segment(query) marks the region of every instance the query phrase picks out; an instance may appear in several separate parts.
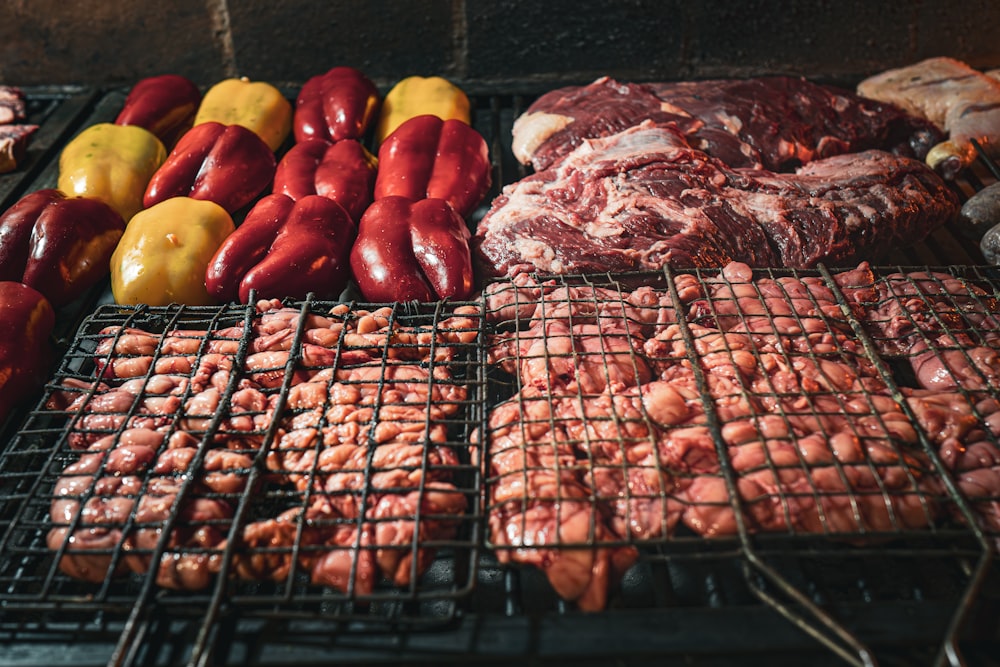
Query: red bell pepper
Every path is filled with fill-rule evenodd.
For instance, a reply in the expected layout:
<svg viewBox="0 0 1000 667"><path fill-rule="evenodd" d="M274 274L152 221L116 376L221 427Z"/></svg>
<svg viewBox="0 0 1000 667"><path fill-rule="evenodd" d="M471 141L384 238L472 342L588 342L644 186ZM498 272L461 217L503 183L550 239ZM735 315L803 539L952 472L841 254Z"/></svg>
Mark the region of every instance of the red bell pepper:
<svg viewBox="0 0 1000 667"><path fill-rule="evenodd" d="M345 139L331 144L323 139L310 139L295 144L278 163L274 179L273 191L297 199L308 195L317 194L333 199L344 207L356 222L372 200L376 169L376 159L359 141L351 139Z"/></svg>
<svg viewBox="0 0 1000 667"><path fill-rule="evenodd" d="M200 89L191 81L185 77L174 74L166 74L142 79L131 88L115 121L119 125L137 125L148 130L158 137L168 149L192 126L197 110L202 98Z"/></svg>
<svg viewBox="0 0 1000 667"><path fill-rule="evenodd" d="M296 142L317 138L335 141L346 139L361 139L376 119L380 98L378 90L374 83L360 71L350 67L340 66L308 79L297 96L293 120L293 133Z"/></svg>
<svg viewBox="0 0 1000 667"><path fill-rule="evenodd" d="M24 196L0 217L0 280L22 282L40 292L56 307L73 301L108 275L110 257L125 229L125 223L121 216L107 204L95 198L69 197L58 189L43 189Z"/></svg>
<svg viewBox="0 0 1000 667"><path fill-rule="evenodd" d="M304 298L311 291L320 299L331 299L339 296L350 277L349 252L356 235L356 226L344 208L334 200L318 195L310 195L294 200L283 194L271 194L261 199L250 211L243 222L222 244L209 263L206 272L205 283L210 295L223 302L238 300L247 304L251 290L255 290L258 298Z"/></svg>
<svg viewBox="0 0 1000 667"><path fill-rule="evenodd" d="M389 196L375 201L366 211L360 221L357 239L351 253L351 266L355 280L365 299L375 302L407 301L412 300L426 302L444 298L463 299L471 295L473 288L473 272L469 244L470 232L464 220L446 200L430 198L415 201L405 197Z"/></svg>
<svg viewBox="0 0 1000 667"><path fill-rule="evenodd" d="M50 340L55 324L55 314L52 306L40 292L18 281L0 281L0 424L6 419L13 407L27 399L40 388L47 376L53 357L53 351Z"/></svg>
<svg viewBox="0 0 1000 667"><path fill-rule="evenodd" d="M254 132L238 124L226 125L218 122L210 121L196 125L183 135L165 161L153 175L147 187L142 204L146 208L176 196L185 196L195 199L213 201L232 214L249 204L271 184L276 167L276 160L272 149Z"/></svg>
<svg viewBox="0 0 1000 667"><path fill-rule="evenodd" d="M491 168L486 141L476 130L460 120L453 119L445 120L433 115L421 115L404 122L380 146L378 154L378 170L374 194L376 200L389 196L403 196L411 199L436 198L447 200L463 218L468 216L483 199L491 184Z"/></svg>

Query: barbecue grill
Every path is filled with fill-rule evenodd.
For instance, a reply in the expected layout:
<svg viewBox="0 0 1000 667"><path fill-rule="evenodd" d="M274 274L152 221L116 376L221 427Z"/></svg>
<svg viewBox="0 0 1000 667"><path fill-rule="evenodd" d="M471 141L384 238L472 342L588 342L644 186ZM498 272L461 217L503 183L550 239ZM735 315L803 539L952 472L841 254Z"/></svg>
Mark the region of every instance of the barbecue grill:
<svg viewBox="0 0 1000 667"><path fill-rule="evenodd" d="M437 425L446 433L436 444L453 452L456 461L442 465L425 453L415 470L421 494L435 475L450 482L467 509L443 516L418 509L404 518L416 527L442 521L454 529L424 541L420 530L389 550L414 564L402 583L378 582L369 590L358 585L359 555L377 550L358 536L337 548L351 561L349 582L339 587L312 584L307 567L309 521L301 521L288 544L250 545L238 539L247 525L309 502L312 481L299 488L273 476L266 451L282 437L274 419L251 433L260 444L245 451L253 463L233 471L242 481L239 491L205 491L195 475L181 475L177 506L197 497L225 501L233 513L212 523L227 540L210 546L170 542L191 518L175 511L160 525L153 546L130 547L125 540L95 550L105 570L120 575L82 582L59 569L59 562L77 547L66 539L50 542L52 493L68 466L84 456L74 445L74 435L115 436L137 412L133 405L110 427L81 423L80 415L59 403L67 396L85 401L98 391L92 383L113 358L101 342L122 340L123 328L150 332L158 345L144 354L154 361L171 355L162 347L170 331L243 331L232 339L238 364L253 352L250 332L259 314L254 306L186 307L125 307L112 304L104 288L60 312L60 360L38 401L9 421L0 460L0 629L5 639L0 651L6 664L208 665L531 661L635 664L664 656L724 665L759 657L781 664L995 664L999 591L993 561L998 535L979 525L974 505L957 490L925 437L918 446L945 487L935 492L906 487L922 506L947 506L919 529L893 524L882 530L764 533L740 527L735 534L710 538L682 531L668 536L601 542L600 547L636 547L639 554L601 612L582 612L559 598L540 570L501 564L503 550L485 530L491 501L479 491L496 482L481 472L489 409L516 394L517 379L488 363L486 348L492 334L518 328L518 322L492 320L485 297L465 303L395 304L385 316L391 331L436 332L463 312L462 341L434 342L449 349L449 355L422 357L416 364L428 372L428 388L442 382L465 393L451 415L419 425L424 438ZM123 91L28 90L42 128L21 181L3 181L5 207L24 192L55 183L57 146L85 125L111 119L125 97ZM941 229L919 247L902 248L874 273L878 278L932 267L999 295L1000 274L983 264L977 246L958 229ZM308 300L282 304L296 313L287 361L270 369L282 380L264 391L276 414L289 413L290 376L309 367L303 340L310 316L341 317L346 324L381 306L359 302L349 291L339 303ZM495 164L494 191L525 174L508 149L511 125L532 97L473 90L475 128L487 138ZM221 572L200 590L172 590L150 574L131 573L124 564L138 557L156 564L163 555L217 558ZM654 274L558 277L557 285L612 287L642 283L676 296L677 269ZM412 354L414 343L390 335L365 349L367 363L383 370L376 385L390 384L390 360ZM292 562L286 576L255 580L238 575L238 562L255 553ZM896 393L910 381L892 362L876 355L872 336L858 325L853 330L879 375ZM233 414L224 408L201 417L195 471ZM379 471L371 456L355 471L362 481L353 496L364 506L368 494L393 494L373 478ZM755 270L755 277L815 278L841 296L830 268L807 271ZM954 185L963 198L997 178L985 161ZM341 338L328 369L348 368L356 347ZM246 375L232 372L218 405L227 406ZM198 341L196 360L209 353L211 334ZM722 460L721 479L732 485L736 475ZM346 515L336 524L361 527L366 521ZM694 272L699 281L717 280L719 271ZM180 409L164 416L172 424L185 417ZM142 529L133 515L125 531Z"/></svg>

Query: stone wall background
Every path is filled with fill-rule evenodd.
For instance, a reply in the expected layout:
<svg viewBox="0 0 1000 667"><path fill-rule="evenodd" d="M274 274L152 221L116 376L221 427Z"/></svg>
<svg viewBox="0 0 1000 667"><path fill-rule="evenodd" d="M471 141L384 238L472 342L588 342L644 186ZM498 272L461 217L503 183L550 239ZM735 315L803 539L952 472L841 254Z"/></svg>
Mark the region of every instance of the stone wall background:
<svg viewBox="0 0 1000 667"><path fill-rule="evenodd" d="M173 0L166 2L87 0L1 0L0 5L0 82L18 85L73 84L121 87L150 74L180 73L205 86L232 75L293 85L337 65L357 66L382 86L409 74L444 75L472 90L503 88L525 92L546 89L554 82L587 82L604 73L625 80L663 80L784 73L799 74L834 83L851 83L873 72L936 55L952 55L980 68L1000 67L1000 2L993 0L946 1L867 0L617 0L597 3L578 0L329 0Z"/></svg>

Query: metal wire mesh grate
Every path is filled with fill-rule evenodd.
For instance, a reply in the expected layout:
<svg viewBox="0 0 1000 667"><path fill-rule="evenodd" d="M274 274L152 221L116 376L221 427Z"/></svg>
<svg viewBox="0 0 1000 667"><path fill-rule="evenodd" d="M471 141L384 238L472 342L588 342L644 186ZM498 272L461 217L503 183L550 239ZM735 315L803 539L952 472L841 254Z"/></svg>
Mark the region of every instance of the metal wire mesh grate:
<svg viewBox="0 0 1000 667"><path fill-rule="evenodd" d="M489 480L496 508L510 499L523 506L539 498L528 491L536 470L552 471L552 476L536 482L553 491L552 499L593 498L596 504L580 540L557 537L564 544L650 540L675 535L678 522L696 534L713 537L744 531L863 536L870 533L947 528L940 509L948 494L934 483L935 463L925 452L924 442L943 437L912 422L907 410L933 399L957 401L980 426L971 436L996 440L988 425L995 410L975 397L927 392L954 388L976 373L985 391L994 377L995 291L942 273L921 282L922 271L909 271L878 277L864 267L826 277L817 272L726 270L668 274L638 279L647 286L633 290L610 278L607 284L568 278L544 283L495 285L486 306L499 331L490 340L490 358L509 374L510 397L492 412L488 440L494 468ZM929 340L950 339L965 363L964 367L924 360ZM733 513L725 479L730 472L739 480L742 510ZM623 520L625 525L599 527L603 516ZM899 357L917 360L908 374Z"/></svg>
<svg viewBox="0 0 1000 667"><path fill-rule="evenodd" d="M347 340L374 305L295 304L295 327L272 339L289 357L257 357L254 308L98 308L67 344L67 353L40 403L0 455L0 587L4 609L0 630L13 651L36 652L38 664L323 664L335 656L349 661L501 659L660 655L743 658L781 649L819 664L871 664L867 641L922 647L921 663L935 650L954 651L972 604L996 602L982 580L996 536L988 515L997 498L973 485L996 465L963 471L919 420L914 352L884 350L893 338L871 317L862 327L852 287L824 271L754 273L750 281L709 272L559 278L541 287L502 283L494 296L514 302L484 301L457 327L456 304L398 305L384 315L387 330L436 333L446 324L469 340ZM979 263L978 249L949 227L918 248L900 250L896 268L873 272L866 309L898 306L912 339L949 355L957 347L931 334L929 321L990 348L992 323L960 320L980 306L991 308L998 277L986 266L942 269L984 291L909 298L887 288L907 266ZM474 123L490 143L495 169L494 191L524 174L505 141L526 97L476 94ZM386 461L376 447L334 447L320 434L351 440L353 425L386 423L421 436L419 458ZM101 480L139 445L122 443L125 430L153 427L164 434L149 462L135 471L139 491L105 491ZM81 501L109 498L107 515L70 511L51 542L53 491L69 477L83 488ZM853 421L837 433L852 444L843 450L815 436L813 452L780 432L839 421L846 411ZM977 391L961 393L973 416L960 419L962 438L976 431L993 447L990 414ZM792 378L839 379L824 366L850 369L859 384L839 391L818 385L800 406ZM545 563L577 566L587 595L554 584ZM127 405L79 415L69 404L93 405L124 386L137 392ZM340 319L342 336L323 345L307 336L313 316ZM779 429L759 443L734 444L746 424ZM784 299L802 297L788 313L772 312L761 278ZM907 437L881 403L887 392L918 435ZM95 581L82 581L57 568L66 556L87 565ZM69 539L110 527L123 533L102 545ZM139 515L139 506L149 497L171 504L167 516ZM532 533L551 541L521 549L510 543ZM638 389L669 369L661 394ZM608 606L601 614L577 614L581 600ZM548 457L558 465L550 486L539 484ZM419 399L422 415L409 414L402 393ZM985 181L955 183L965 197ZM675 392L683 397L683 413L661 408L672 404ZM127 517L114 517L114 503L132 504ZM789 326L809 332L804 338L774 330ZM214 367L221 353L239 372ZM159 461L172 442L185 452ZM130 338L129 328L150 332L152 339ZM113 448L84 450L108 436ZM432 397L431 387L466 394ZM165 410L173 390L181 409ZM504 344L484 347L487 331ZM481 461L508 466L479 472ZM743 312L744 296L761 312ZM718 492L693 498L691 487ZM109 391L92 386L99 372ZM675 458L658 458L667 442ZM105 115L121 98L101 103ZM795 283L814 285L798 296Z"/></svg>
<svg viewBox="0 0 1000 667"><path fill-rule="evenodd" d="M705 538L718 543L714 558L738 553L745 569L746 592L779 609L796 608L787 615L848 657L864 653L823 608L837 597L807 574L802 580L787 574L814 571L815 563L835 561L843 572L855 572L872 556L906 571L927 560L963 563L977 574L954 573L974 589L985 570L997 522L993 507L1000 490L1000 467L996 466L995 391L995 282L981 271L966 281L958 269L949 274L902 268L882 274L864 265L849 271L755 270L733 265L723 270L666 271L662 274L522 278L491 286L485 302L492 327L488 356L501 370L502 398L490 412L485 433L487 542L501 561L537 566L558 594L584 608L599 609L629 593L618 581L641 561L708 560L714 555ZM925 341L943 336L959 342L961 361L933 362ZM980 393L953 391L972 374L980 378ZM952 601L964 615L964 585L958 584ZM874 595L875 588L859 584L857 596ZM955 461L970 446L980 453Z"/></svg>
<svg viewBox="0 0 1000 667"><path fill-rule="evenodd" d="M277 599L304 611L347 617L406 618L406 603L460 598L472 588L470 562L476 560L478 475L465 450L478 415L480 367L475 356L480 324L476 309L402 306L370 309L307 301L299 306L192 308L101 308L85 322L36 410L0 459L0 487L4 498L2 583L8 608L115 608L156 592L160 604L171 604L170 591L178 591L177 604L225 598L227 604L273 606ZM431 561L450 557L449 574L424 577Z"/></svg>

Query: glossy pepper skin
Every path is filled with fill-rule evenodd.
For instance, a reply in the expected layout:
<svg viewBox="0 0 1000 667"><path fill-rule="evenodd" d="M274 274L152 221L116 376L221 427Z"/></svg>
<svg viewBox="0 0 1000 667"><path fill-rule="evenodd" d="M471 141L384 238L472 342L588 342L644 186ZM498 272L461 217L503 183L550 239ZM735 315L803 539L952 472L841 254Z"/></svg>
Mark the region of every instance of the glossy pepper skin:
<svg viewBox="0 0 1000 667"><path fill-rule="evenodd" d="M126 221L141 209L146 188L152 176L166 159L166 150L163 144L154 134L139 126L98 123L83 130L64 147L60 155L57 187L68 195L98 198L108 204Z"/></svg>
<svg viewBox="0 0 1000 667"><path fill-rule="evenodd" d="M226 79L215 84L206 91L193 121L196 126L205 122L213 121L228 125L240 125L254 131L274 152L279 149L291 131L293 112L293 106L276 87L266 82L256 82L245 77Z"/></svg>
<svg viewBox="0 0 1000 667"><path fill-rule="evenodd" d="M73 301L108 275L108 261L125 228L125 221L110 206L97 199L67 196L57 189L43 189L25 195L0 217L0 280L22 282L42 293L53 306L58 307Z"/></svg>
<svg viewBox="0 0 1000 667"><path fill-rule="evenodd" d="M350 277L349 253L356 234L356 226L344 208L332 199L318 195L307 195L295 201L283 194L273 194L261 199L248 214L242 224L218 249L205 272L205 283L210 293L216 300L248 302L251 290L255 290L257 298L304 298L311 292L321 299L332 299L339 296Z"/></svg>
<svg viewBox="0 0 1000 667"><path fill-rule="evenodd" d="M183 196L216 202L232 214L246 206L270 185L276 169L276 155L256 133L240 125L225 125L211 120L191 128L180 140L162 165L153 175L147 187L143 200L144 207L148 208L171 197Z"/></svg>
<svg viewBox="0 0 1000 667"><path fill-rule="evenodd" d="M483 137L469 125L459 120L444 120L432 115L421 115L406 121L380 146L378 153L379 162L374 194L375 200L390 196L403 196L411 199L434 198L447 200L463 218L468 216L483 199L491 184L491 168L487 145Z"/></svg>
<svg viewBox="0 0 1000 667"><path fill-rule="evenodd" d="M318 138L335 142L344 139L361 139L376 119L380 100L378 89L370 79L355 68L340 66L331 69L325 73L311 77L302 87L296 100L293 127L295 142Z"/></svg>
<svg viewBox="0 0 1000 667"><path fill-rule="evenodd" d="M470 296L473 289L473 272L469 244L470 232L465 222L447 201L440 199L425 199L414 201L405 197L393 196L377 200L367 209L360 222L358 233L350 258L354 278L365 299L373 302L416 301L425 302L448 298L461 300Z"/></svg>
<svg viewBox="0 0 1000 667"><path fill-rule="evenodd" d="M191 128L202 97L200 89L190 80L180 75L172 74L165 74L141 79L131 88L119 113L114 122L118 125L135 125L145 128L158 137L167 149L171 148L186 131Z"/></svg>
<svg viewBox="0 0 1000 667"><path fill-rule="evenodd" d="M436 76L427 77L417 76L409 76L397 82L386 95L382 102L375 132L375 140L379 145L402 123L416 116L428 114L434 115L444 120L451 119L461 120L467 124L471 124L470 102L464 91L446 79Z"/></svg>
<svg viewBox="0 0 1000 667"><path fill-rule="evenodd" d="M26 400L41 387L47 376L54 354L49 340L55 325L54 308L40 292L18 281L0 281L0 385L0 425L8 416L12 408Z"/></svg>
<svg viewBox="0 0 1000 667"><path fill-rule="evenodd" d="M278 164L274 178L273 192L287 195L296 200L308 195L316 194L330 198L342 205L356 222L372 200L377 164L376 158L358 141L346 138L333 144L321 139L310 139L295 144L284 156Z"/></svg>
<svg viewBox="0 0 1000 667"><path fill-rule="evenodd" d="M216 302L205 289L205 270L214 253L235 228L231 216L220 206L213 202L185 197L173 197L142 211L131 219L111 258L111 287L116 304L145 304L161 306L173 303L192 305L210 305Z"/></svg>

